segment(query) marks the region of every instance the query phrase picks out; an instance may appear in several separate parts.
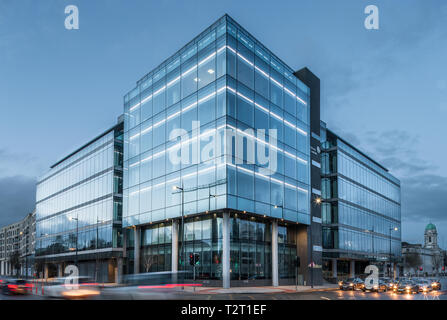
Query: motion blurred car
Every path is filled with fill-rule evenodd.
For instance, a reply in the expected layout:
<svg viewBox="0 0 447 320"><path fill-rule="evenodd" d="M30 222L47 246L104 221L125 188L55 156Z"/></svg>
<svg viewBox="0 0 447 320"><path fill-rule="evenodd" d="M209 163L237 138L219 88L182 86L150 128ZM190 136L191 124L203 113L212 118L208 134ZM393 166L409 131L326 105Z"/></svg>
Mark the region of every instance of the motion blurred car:
<svg viewBox="0 0 447 320"><path fill-rule="evenodd" d="M6 295L19 294L23 295L31 293L32 285L25 280L19 279L2 279L2 284L1 288L2 294Z"/></svg>
<svg viewBox="0 0 447 320"><path fill-rule="evenodd" d="M433 290L432 286L430 281L423 279L421 279L416 282L419 288L419 292L429 292Z"/></svg>
<svg viewBox="0 0 447 320"><path fill-rule="evenodd" d="M358 278L349 278L349 279L341 281L338 283L341 290L359 290L363 289L364 283L362 279Z"/></svg>
<svg viewBox="0 0 447 320"><path fill-rule="evenodd" d="M387 290L387 284L381 279L379 279L378 284L374 284L369 290L365 284L362 288L363 292L369 291L372 292L386 292Z"/></svg>
<svg viewBox="0 0 447 320"><path fill-rule="evenodd" d="M408 293L408 294L412 293L416 294L419 293L419 288L417 284L415 282L407 280L403 280L405 281L400 281L396 284L395 284L393 288L393 292L398 293Z"/></svg>
<svg viewBox="0 0 447 320"><path fill-rule="evenodd" d="M171 272L156 272L133 274L124 276L122 284L115 287L104 288L101 295L103 299L146 299L163 300L178 299L178 294L186 287L202 286L200 283L196 283L192 282L193 274L188 271Z"/></svg>
<svg viewBox="0 0 447 320"><path fill-rule="evenodd" d="M86 299L94 297L99 296L101 292L99 284L92 281L89 277L80 277L56 278L49 282L47 284L44 288L44 295L48 297L54 298L71 299Z"/></svg>
<svg viewBox="0 0 447 320"><path fill-rule="evenodd" d="M429 280L431 284L432 289L435 290L441 290L441 284L440 280L436 279L432 279L434 278L430 279Z"/></svg>

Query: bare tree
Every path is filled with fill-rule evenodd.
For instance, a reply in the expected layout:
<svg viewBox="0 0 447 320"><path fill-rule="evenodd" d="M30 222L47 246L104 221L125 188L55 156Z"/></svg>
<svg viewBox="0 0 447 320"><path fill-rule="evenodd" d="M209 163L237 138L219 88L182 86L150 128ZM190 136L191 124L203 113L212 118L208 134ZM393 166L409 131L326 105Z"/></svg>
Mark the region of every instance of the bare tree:
<svg viewBox="0 0 447 320"><path fill-rule="evenodd" d="M432 256L432 265L436 275L438 274L439 270L439 269L443 264L443 259L442 255L438 254L436 254Z"/></svg>
<svg viewBox="0 0 447 320"><path fill-rule="evenodd" d="M404 264L408 269L412 269L415 270L422 264L422 260L419 254L420 253L412 252L406 254L404 260Z"/></svg>
<svg viewBox="0 0 447 320"><path fill-rule="evenodd" d="M155 255L151 255L149 252L149 250L147 250L144 255L143 259L143 263L145 270L145 272L149 272L150 269L153 264L157 262L156 261L157 256Z"/></svg>

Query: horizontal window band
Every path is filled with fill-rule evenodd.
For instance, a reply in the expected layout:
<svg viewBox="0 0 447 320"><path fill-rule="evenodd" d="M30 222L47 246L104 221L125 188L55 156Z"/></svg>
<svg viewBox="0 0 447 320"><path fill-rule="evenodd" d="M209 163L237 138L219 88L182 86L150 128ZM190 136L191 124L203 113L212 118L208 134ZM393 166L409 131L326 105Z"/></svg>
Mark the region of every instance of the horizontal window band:
<svg viewBox="0 0 447 320"><path fill-rule="evenodd" d="M44 217L40 218L36 215L36 222L38 222L46 220L56 216L59 215L75 210L89 205L110 198L113 200L113 193L111 193L101 197L85 202L81 204L55 213Z"/></svg>
<svg viewBox="0 0 447 320"><path fill-rule="evenodd" d="M272 81L276 85L282 89L287 93L293 97L299 102L307 107L307 102L300 97L278 81L272 77L266 72L257 66L256 66L245 57L230 46L226 45L220 48L196 64L185 71L179 76L169 82L139 102L128 108L130 113L135 110L148 101L178 81L183 77L187 75L212 58L218 53L222 51L226 48L231 52L237 55L242 60L246 63L253 67L265 77Z"/></svg>
<svg viewBox="0 0 447 320"><path fill-rule="evenodd" d="M78 159L74 161L65 167L62 168L55 172L49 176L42 180L37 182L37 186L38 185L46 181L52 177L65 170L77 163L81 161L87 157L95 153L99 150L105 147L110 144L114 144L114 140L113 139L99 146Z"/></svg>
<svg viewBox="0 0 447 320"><path fill-rule="evenodd" d="M107 173L111 171L113 171L114 167L110 167L95 174L70 186L59 191L47 197L36 202L36 204L37 204L41 203L58 195L65 192L70 190L78 186L88 182Z"/></svg>

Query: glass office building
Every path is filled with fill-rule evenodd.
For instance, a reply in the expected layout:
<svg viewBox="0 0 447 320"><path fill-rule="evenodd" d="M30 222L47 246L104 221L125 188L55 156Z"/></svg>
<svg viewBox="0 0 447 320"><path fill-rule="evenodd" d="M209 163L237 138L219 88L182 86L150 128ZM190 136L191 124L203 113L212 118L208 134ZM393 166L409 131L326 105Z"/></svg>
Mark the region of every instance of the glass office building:
<svg viewBox="0 0 447 320"><path fill-rule="evenodd" d="M323 270L325 278L341 277L356 274L363 274L365 267L369 264L378 265L381 272L386 274L390 272L389 262L395 265L401 258L401 210L400 181L390 174L387 169L345 141L327 128L322 121L322 164L321 168L322 180L322 194L323 202L322 206L323 250Z"/></svg>
<svg viewBox="0 0 447 320"><path fill-rule="evenodd" d="M116 281L122 264L122 176L123 154L123 123L121 119L118 124L94 139L52 166L48 173L38 180L36 195L36 260L39 265L38 269L47 277L63 275L65 267L70 264L78 264L80 275L86 275L101 281Z"/></svg>
<svg viewBox="0 0 447 320"><path fill-rule="evenodd" d="M295 76L295 72L226 14L185 46L137 82L136 87L124 96L124 156L123 225L126 229L126 273L192 269L185 257L192 253L199 253L200 263L196 268L197 278L209 283L220 283L226 286L253 283L277 284L295 280L295 263L300 247L307 247L307 240L300 240L300 233L307 233L310 222L311 191L310 184L310 89ZM301 280L306 277L303 266L299 270Z"/></svg>

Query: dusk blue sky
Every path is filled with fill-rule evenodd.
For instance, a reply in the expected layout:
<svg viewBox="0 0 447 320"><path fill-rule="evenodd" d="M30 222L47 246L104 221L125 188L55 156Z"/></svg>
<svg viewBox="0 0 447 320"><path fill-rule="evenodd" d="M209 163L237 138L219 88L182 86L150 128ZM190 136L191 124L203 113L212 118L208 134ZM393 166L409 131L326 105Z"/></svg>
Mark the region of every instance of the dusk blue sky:
<svg viewBox="0 0 447 320"><path fill-rule="evenodd" d="M72 1L52 0L0 0L0 134L3 138L0 142L0 225L16 221L33 209L36 178L46 172L50 165L114 124L123 110L123 96L141 77L179 49L226 12L291 67L297 70L307 65L322 81L322 118L330 128L383 164L402 181L402 240L422 243L424 227L431 220L438 228L440 245L447 247L447 213L445 201L447 194L446 134L447 102L447 30L446 26L447 4L444 0L339 0L241 1L105 0ZM64 28L65 5L78 5L80 17L80 29L68 31ZM380 30L364 29L365 7L370 4L377 5L380 11Z"/></svg>

